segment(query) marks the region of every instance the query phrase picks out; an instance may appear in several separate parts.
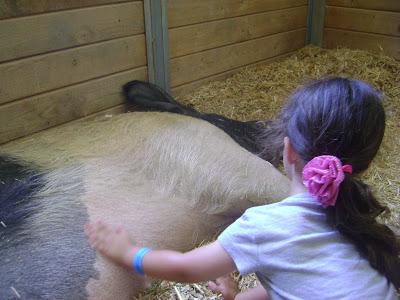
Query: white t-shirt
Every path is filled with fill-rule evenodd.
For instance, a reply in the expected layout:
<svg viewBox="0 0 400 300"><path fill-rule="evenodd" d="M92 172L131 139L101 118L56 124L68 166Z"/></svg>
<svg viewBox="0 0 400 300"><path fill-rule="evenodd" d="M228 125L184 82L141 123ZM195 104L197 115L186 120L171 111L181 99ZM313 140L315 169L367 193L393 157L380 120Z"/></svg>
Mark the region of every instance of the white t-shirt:
<svg viewBox="0 0 400 300"><path fill-rule="evenodd" d="M376 299L393 300L398 299L394 286L381 274L370 266L369 262L361 256L353 244L346 238L328 224L324 208L316 202L315 198L307 193L292 196L274 204L250 208L235 222L231 225L218 237L218 241L233 259L239 272L244 275L255 272L261 283L266 289L272 299L304 299L308 300L317 299L365 299L372 300Z"/></svg>

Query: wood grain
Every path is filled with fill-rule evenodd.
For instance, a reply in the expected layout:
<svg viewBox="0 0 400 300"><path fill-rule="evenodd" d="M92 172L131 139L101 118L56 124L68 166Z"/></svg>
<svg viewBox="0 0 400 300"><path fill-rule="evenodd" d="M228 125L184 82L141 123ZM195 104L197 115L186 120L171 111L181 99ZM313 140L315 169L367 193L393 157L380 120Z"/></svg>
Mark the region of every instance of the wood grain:
<svg viewBox="0 0 400 300"><path fill-rule="evenodd" d="M395 58L395 59L400 60L400 38L374 34L364 33L334 29L326 28L324 31L324 47L329 48L346 47L354 49L359 49L368 50L377 53L384 53Z"/></svg>
<svg viewBox="0 0 400 300"><path fill-rule="evenodd" d="M172 94L175 96L183 96L189 93L203 85L204 85L210 82L223 80L239 72L244 68L253 67L270 63L271 62L280 60L285 58L289 56L294 53L293 51L263 60L259 62L253 63L243 66L210 76L206 78L178 86L172 89Z"/></svg>
<svg viewBox="0 0 400 300"><path fill-rule="evenodd" d="M119 114L127 112L126 110L126 106L125 104L121 104L111 108L92 114L80 119L79 119L75 121L85 121L101 119L112 117Z"/></svg>
<svg viewBox="0 0 400 300"><path fill-rule="evenodd" d="M293 31L272 35L265 37L244 42L205 51L194 54L178 57L171 60L171 86L174 87L180 85L220 73L242 66L259 61L298 49L304 46L305 42L305 28Z"/></svg>
<svg viewBox="0 0 400 300"><path fill-rule="evenodd" d="M10 101L70 85L94 78L146 65L145 40L143 35L139 35L131 37L122 38L96 44L71 49L1 64L0 67L0 103L5 103Z"/></svg>
<svg viewBox="0 0 400 300"><path fill-rule="evenodd" d="M204 0L198 1L178 0L168 1L168 14L169 26L170 28L220 19L257 13L299 6L307 5L307 0L275 0L271 1L259 0Z"/></svg>
<svg viewBox="0 0 400 300"><path fill-rule="evenodd" d="M143 5L141 2L132 2L112 5L71 10L48 14L37 15L29 17L4 20L0 21L0 61L9 60L62 49L130 35L144 33Z"/></svg>
<svg viewBox="0 0 400 300"><path fill-rule="evenodd" d="M299 7L281 10L226 19L176 28L169 30L170 46L170 54L171 58L222 46L240 42L272 34L301 28L306 26L307 8L306 6Z"/></svg>
<svg viewBox="0 0 400 300"><path fill-rule="evenodd" d="M25 16L29 15L62 10L107 4L121 2L127 2L133 0L60 0L0 0L0 19Z"/></svg>
<svg viewBox="0 0 400 300"><path fill-rule="evenodd" d="M340 7L328 6L326 12L325 26L331 28L349 30L371 33L382 34L396 36L400 36L400 13L389 12L385 11L377 11L360 9L344 8Z"/></svg>
<svg viewBox="0 0 400 300"><path fill-rule="evenodd" d="M124 100L121 93L121 86L128 81L136 79L141 80L147 80L147 67L142 67L109 76L64 88L51 92L31 97L0 106L0 139L0 143L4 143L13 139L28 135L41 130L61 124L93 114L116 106L122 104Z"/></svg>
<svg viewBox="0 0 400 300"><path fill-rule="evenodd" d="M326 0L326 4L332 6L337 6L357 8L377 10L381 10L392 11L400 12L400 1L398 0Z"/></svg>

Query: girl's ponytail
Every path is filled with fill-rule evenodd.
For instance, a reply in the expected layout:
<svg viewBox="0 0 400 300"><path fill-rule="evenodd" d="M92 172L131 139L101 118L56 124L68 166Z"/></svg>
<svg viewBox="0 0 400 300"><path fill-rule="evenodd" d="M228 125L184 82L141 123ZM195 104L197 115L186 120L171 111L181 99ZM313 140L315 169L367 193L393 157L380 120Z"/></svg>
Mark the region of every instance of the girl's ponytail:
<svg viewBox="0 0 400 300"><path fill-rule="evenodd" d="M368 259L372 267L376 269L386 276L395 286L398 290L400 287L400 244L392 230L385 225L377 222L376 218L387 209L377 201L368 185L350 175L346 175L345 180L341 183L339 194L335 206L329 207L328 209L331 220L338 231L354 242L360 253Z"/></svg>
<svg viewBox="0 0 400 300"><path fill-rule="evenodd" d="M300 170L315 157L327 155L337 157L343 165L351 165L353 174L359 174L366 170L377 153L383 138L385 129L385 114L380 93L364 82L337 77L333 77L317 81L303 87L294 92L280 116L281 122L273 122L283 128L277 133L288 136L293 147L302 160ZM372 266L383 274L399 289L400 285L400 245L394 233L385 225L378 223L376 219L386 208L378 202L367 185L350 175L346 173L341 182L335 205L327 207L327 212L335 227L345 236L354 242L360 253L367 258Z"/></svg>

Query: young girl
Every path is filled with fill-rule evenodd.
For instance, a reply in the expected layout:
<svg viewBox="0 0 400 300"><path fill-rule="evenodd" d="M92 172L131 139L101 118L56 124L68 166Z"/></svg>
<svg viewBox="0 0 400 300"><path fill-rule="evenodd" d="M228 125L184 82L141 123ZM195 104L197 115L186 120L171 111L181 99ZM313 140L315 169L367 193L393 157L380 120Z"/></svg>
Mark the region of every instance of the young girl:
<svg viewBox="0 0 400 300"><path fill-rule="evenodd" d="M213 243L186 253L135 247L126 230L121 227L116 228L99 222L86 225L86 232L90 245L113 261L139 273L162 279L185 282L196 282L215 279L236 270L243 274L255 272L262 285L240 294L227 276L210 283L211 289L222 293L225 299L397 299L396 290L400 285L400 246L393 232L387 227L376 222L376 218L385 208L376 201L368 186L355 177L367 168L376 154L383 138L385 125L385 116L379 94L364 82L342 78L331 78L314 82L296 91L291 97L281 116L285 136L283 158L285 172L291 180L291 196L278 203L250 208L234 223L225 230Z"/></svg>

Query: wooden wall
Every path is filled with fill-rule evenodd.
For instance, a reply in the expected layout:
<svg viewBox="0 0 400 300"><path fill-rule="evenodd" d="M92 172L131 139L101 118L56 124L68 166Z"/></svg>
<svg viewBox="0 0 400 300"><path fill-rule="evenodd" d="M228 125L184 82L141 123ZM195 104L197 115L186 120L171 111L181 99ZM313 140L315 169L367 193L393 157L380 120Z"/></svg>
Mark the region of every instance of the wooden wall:
<svg viewBox="0 0 400 300"><path fill-rule="evenodd" d="M264 62L268 60L296 50L304 46L305 42L307 11L307 0L276 0L272 1L258 0L205 0L199 1L177 0L169 0L168 9L171 81L172 91L176 94L182 94L208 81L219 79L235 72L242 67Z"/></svg>
<svg viewBox="0 0 400 300"><path fill-rule="evenodd" d="M0 0L0 144L47 128L92 115L122 111L123 101L119 89L123 83L135 79L147 80L147 76L143 0ZM168 15L171 85L175 94L187 92L208 81L219 79L238 71L242 67L266 62L292 52L304 46L305 42L307 11L307 0L276 0L272 1L258 0L168 0Z"/></svg>
<svg viewBox="0 0 400 300"><path fill-rule="evenodd" d="M334 48L341 46L358 49L363 49L378 52L382 49L387 54L394 57L399 60L400 58L400 0L327 0L324 36L324 46L328 48Z"/></svg>
<svg viewBox="0 0 400 300"><path fill-rule="evenodd" d="M147 80L147 76L143 8L143 1L113 0L1 0L0 5L0 143L24 136L40 130L100 112L117 111L121 110L123 100L120 94L120 88L123 83L135 79Z"/></svg>

